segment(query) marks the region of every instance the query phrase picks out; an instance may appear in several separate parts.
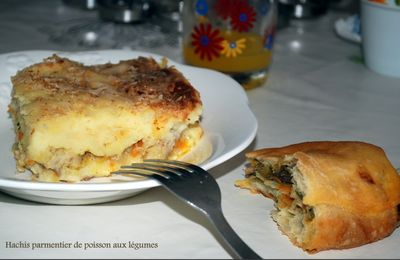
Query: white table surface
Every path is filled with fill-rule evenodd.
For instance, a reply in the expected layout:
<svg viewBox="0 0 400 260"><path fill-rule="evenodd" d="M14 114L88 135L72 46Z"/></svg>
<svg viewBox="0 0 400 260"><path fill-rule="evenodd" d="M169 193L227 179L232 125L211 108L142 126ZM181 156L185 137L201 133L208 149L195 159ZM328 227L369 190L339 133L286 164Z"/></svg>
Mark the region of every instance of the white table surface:
<svg viewBox="0 0 400 260"><path fill-rule="evenodd" d="M251 107L259 122L259 130L255 140L246 151L264 147L271 147L312 140L359 140L373 143L384 148L393 165L400 168L400 79L384 77L369 70L355 59L361 56L360 47L339 39L333 32L333 23L341 14L331 13L317 20L295 21L291 26L279 32L275 47L274 60L268 82L263 86L247 92ZM137 196L115 202L96 205L76 206L58 206L34 203L14 198L0 192L0 258L232 258L206 218L196 211L182 204L162 188L158 186ZM221 188L223 210L228 221L241 237L260 255L265 258L399 258L400 229L396 230L391 236L375 243L348 250L333 250L311 255L294 246L278 230L270 215L273 203L265 198L234 187L234 181L243 177L244 152L210 171L216 178ZM60 13L66 12L58 1L45 1L42 6L34 6L29 0L20 5L14 1L1 1L0 6L0 53L35 49L80 50L88 48L72 46L62 46L50 42L45 34L37 30L57 18L50 13L55 9ZM43 243L49 242L114 243L120 242L157 243L159 247L151 249L34 249L6 249L6 241L14 242ZM179 47L166 46L149 50L180 61ZM139 46L140 50L150 51L144 46Z"/></svg>

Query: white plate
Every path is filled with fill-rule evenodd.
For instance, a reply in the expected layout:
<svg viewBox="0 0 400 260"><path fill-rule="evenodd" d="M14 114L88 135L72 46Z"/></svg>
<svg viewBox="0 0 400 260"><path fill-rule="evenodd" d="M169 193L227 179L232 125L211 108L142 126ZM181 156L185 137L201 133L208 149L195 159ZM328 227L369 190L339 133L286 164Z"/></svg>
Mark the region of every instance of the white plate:
<svg viewBox="0 0 400 260"><path fill-rule="evenodd" d="M0 189L12 195L29 200L47 203L62 204L87 204L111 201L134 195L147 189L159 185L155 180L124 180L108 178L100 178L85 182L71 184L63 183L46 183L31 181L29 172L21 173L16 173L16 165L11 150L14 139L12 124L7 112L7 107L10 101L11 84L10 79L19 69L40 61L54 53L87 64L96 64L108 62L116 62L141 56L151 56L158 60L162 58L158 55L147 53L123 50L108 50L104 51L71 53L52 51L31 51L12 53L0 55L0 106ZM257 130L257 122L249 107L246 93L237 82L221 73L209 70L183 65L170 61L174 65L184 74L200 93L203 103L204 111L201 123L212 142L214 152L211 157L201 165L204 169L209 169L231 158L247 147L254 138Z"/></svg>

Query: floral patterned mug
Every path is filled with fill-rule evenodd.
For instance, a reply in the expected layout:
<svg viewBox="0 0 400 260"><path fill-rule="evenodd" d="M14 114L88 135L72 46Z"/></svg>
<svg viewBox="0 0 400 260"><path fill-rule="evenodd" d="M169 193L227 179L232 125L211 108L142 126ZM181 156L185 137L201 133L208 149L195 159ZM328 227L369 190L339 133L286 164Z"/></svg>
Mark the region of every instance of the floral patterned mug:
<svg viewBox="0 0 400 260"><path fill-rule="evenodd" d="M183 8L183 55L184 61L188 64L217 70L229 74L247 89L262 85L266 81L268 69L272 60L272 49L275 35L277 16L276 1L272 0L185 0Z"/></svg>

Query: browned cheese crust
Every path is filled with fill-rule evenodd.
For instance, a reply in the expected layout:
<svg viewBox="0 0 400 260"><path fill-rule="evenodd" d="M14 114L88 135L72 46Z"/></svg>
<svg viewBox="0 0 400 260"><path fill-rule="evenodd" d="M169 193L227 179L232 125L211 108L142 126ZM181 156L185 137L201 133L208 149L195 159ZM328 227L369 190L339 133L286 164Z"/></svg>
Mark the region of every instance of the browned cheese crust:
<svg viewBox="0 0 400 260"><path fill-rule="evenodd" d="M154 107L162 108L165 112L177 114L187 114L196 106L201 103L200 96L197 90L193 88L180 72L173 67L162 67L152 58L140 57L136 59L121 61L117 64L110 63L102 65L88 66L54 55L43 62L29 67L19 72L12 80L14 86L18 86L18 92L26 94L31 103L37 103L42 109L35 109L41 112L40 116L46 116L46 111L51 117L55 114L64 114L70 107L78 105L73 102L74 98L85 101L79 105L96 104L100 98L111 102L124 100L130 104L133 109L147 105Z"/></svg>
<svg viewBox="0 0 400 260"><path fill-rule="evenodd" d="M246 179L236 182L237 186L261 193L276 200L277 208L285 209L285 203L275 195L264 191L260 186L254 185L254 166L261 162L267 162L271 165L281 165L288 161L295 162L295 166L291 167L292 177L291 185L286 185L290 191L286 194L292 194L290 198L286 196L291 202L295 197L291 191L295 189L301 193L300 197L303 208L313 211L312 217L301 221L301 232L292 232L293 228L284 227L285 217L274 218L282 231L290 238L293 243L310 252L315 252L328 249L339 249L355 247L381 239L391 234L399 222L400 186L400 178L381 148L370 144L359 142L325 142L310 142L297 144L279 148L270 148L250 152L245 155L251 164L246 171Z"/></svg>

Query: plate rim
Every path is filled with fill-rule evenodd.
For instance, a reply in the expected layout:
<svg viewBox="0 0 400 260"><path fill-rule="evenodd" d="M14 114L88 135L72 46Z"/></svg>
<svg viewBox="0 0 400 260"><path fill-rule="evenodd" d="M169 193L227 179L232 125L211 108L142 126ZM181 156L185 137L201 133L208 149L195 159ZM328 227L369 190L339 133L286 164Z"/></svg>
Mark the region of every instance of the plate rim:
<svg viewBox="0 0 400 260"><path fill-rule="evenodd" d="M210 161L200 165L203 169L208 170L229 160L249 146L256 136L258 128L258 122L254 114L250 108L247 94L240 84L228 76L218 71L193 66L181 63L162 55L145 51L117 49L106 49L104 50L72 51L52 50L33 50L9 52L0 54L0 61L4 56L17 55L38 55L39 53L60 54L64 54L75 55L80 53L84 53L88 54L93 53L99 54L106 53L109 55L113 52L118 53L128 53L132 56L150 56L158 60L163 58L167 58L169 63L175 66L181 67L213 74L221 76L232 82L232 87L237 91L241 92L240 95L243 99L242 102L246 107L253 122L253 126L249 134L246 139L233 149ZM146 189L161 185L155 180L151 179L130 181L114 183L59 183L37 182L26 180L10 179L0 176L0 189L36 190L36 191L83 192L121 191L125 190ZM85 63L85 61L80 62Z"/></svg>

